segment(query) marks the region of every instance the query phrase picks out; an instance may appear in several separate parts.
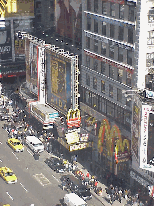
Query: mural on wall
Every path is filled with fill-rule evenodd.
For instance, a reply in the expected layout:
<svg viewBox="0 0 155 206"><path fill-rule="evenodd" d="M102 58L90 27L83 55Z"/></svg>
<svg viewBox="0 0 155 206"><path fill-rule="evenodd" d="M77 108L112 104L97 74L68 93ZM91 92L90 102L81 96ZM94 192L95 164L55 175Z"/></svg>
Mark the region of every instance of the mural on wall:
<svg viewBox="0 0 155 206"><path fill-rule="evenodd" d="M106 147L106 150L107 154L105 155L112 157L114 151L117 150L118 152L118 162L121 157L126 158L128 158L125 160L128 160L130 156L129 157L130 151L130 144L128 139L122 139L120 130L117 125L113 125L112 128L111 128L109 123L107 119L103 119L103 121L102 121L99 129L98 140L98 150L100 154L103 152L104 147Z"/></svg>

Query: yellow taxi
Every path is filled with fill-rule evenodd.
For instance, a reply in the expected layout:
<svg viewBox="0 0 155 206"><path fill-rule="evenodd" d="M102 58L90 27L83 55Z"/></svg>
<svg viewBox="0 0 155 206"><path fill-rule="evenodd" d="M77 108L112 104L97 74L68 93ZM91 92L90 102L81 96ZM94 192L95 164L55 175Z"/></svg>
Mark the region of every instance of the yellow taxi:
<svg viewBox="0 0 155 206"><path fill-rule="evenodd" d="M24 151L24 147L21 142L21 141L15 138L11 138L7 140L8 145L15 151L18 152L23 152Z"/></svg>
<svg viewBox="0 0 155 206"><path fill-rule="evenodd" d="M0 170L0 175L8 184L12 184L17 182L17 177L16 176L11 169L5 166L6 167L1 167Z"/></svg>

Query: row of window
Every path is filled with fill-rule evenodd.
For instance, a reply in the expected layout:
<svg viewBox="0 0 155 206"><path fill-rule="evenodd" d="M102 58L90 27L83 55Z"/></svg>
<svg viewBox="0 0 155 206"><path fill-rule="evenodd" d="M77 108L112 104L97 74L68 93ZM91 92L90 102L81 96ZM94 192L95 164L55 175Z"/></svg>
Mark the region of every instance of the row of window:
<svg viewBox="0 0 155 206"><path fill-rule="evenodd" d="M106 86L105 86L106 84L104 80L101 80L100 85L101 85L100 87L100 91L101 93L105 93L106 91ZM122 100L122 90L118 88L117 89L117 101L121 102ZM96 77L93 77L93 89L97 90L97 85L99 82ZM109 84L109 97L113 98L113 89L114 91L113 85ZM90 76L87 72L86 74L86 85L89 86L90 86Z"/></svg>
<svg viewBox="0 0 155 206"><path fill-rule="evenodd" d="M99 112L105 115L113 118L118 122L128 127L129 129L131 126L131 112L126 110L118 105L117 105L102 97L89 91L86 89L82 88L81 90L81 94L80 99L81 101L94 109Z"/></svg>
<svg viewBox="0 0 155 206"><path fill-rule="evenodd" d="M125 40L124 27L119 26L111 24L110 23L108 28L108 23L104 22L102 22L102 27L101 34L99 35L103 35L108 37L117 39L121 41ZM94 28L92 28L92 21L90 17L87 17L87 30L94 31L95 33L99 33L99 23L95 18L94 21ZM128 28L128 41L127 39L128 43L134 44L133 43L133 30L132 28ZM110 33L108 30L109 27L110 31ZM115 32L116 34L119 33L118 34L116 37ZM118 32L115 31L117 31L117 30L118 28ZM108 35L109 34L109 37Z"/></svg>
<svg viewBox="0 0 155 206"><path fill-rule="evenodd" d="M103 6L102 7L101 11L104 16L109 16L114 18L118 17L117 18L124 20L125 18L125 5L123 5L119 4L118 7L119 5L118 16L116 12L117 11L117 7L116 9L117 4L111 2L103 1L102 1L101 5L99 5L99 1L98 0L94 0L94 5L91 4L91 0L87 0L87 9L88 11L92 11L93 13L93 8L94 6L94 11L95 13L99 13L99 6ZM128 6L128 18L126 20L133 22L135 21L135 7L126 5L126 9ZM110 6L109 12L108 10L108 6Z"/></svg>
<svg viewBox="0 0 155 206"><path fill-rule="evenodd" d="M90 37L86 37L86 49L88 49L95 52L96 53L100 54L107 57L123 63L127 62L127 64L132 66L133 64L133 51L124 49L115 45L115 43L111 41L109 41L109 43L102 42L94 39L95 40L92 40L94 44L93 43L91 47L91 41ZM115 52L115 48L117 48L117 58L115 54L115 59L114 56ZM127 56L125 61L124 55L127 51ZM99 44L101 44L100 51L99 48Z"/></svg>

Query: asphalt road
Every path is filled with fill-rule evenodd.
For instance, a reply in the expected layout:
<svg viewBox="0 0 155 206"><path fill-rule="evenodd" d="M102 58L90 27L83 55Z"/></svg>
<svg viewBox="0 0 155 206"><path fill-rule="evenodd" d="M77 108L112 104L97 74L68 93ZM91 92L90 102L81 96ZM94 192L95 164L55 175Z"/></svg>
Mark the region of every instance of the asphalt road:
<svg viewBox="0 0 155 206"><path fill-rule="evenodd" d="M2 124L5 122L0 122L0 166L7 166L11 168L17 176L18 180L16 184L10 185L5 182L1 177L0 180L0 201L10 204L12 206L30 206L32 203L36 206L54 206L59 203L60 203L67 191L63 191L60 187L61 183L60 179L62 175L54 172L43 162L50 155L44 151L41 155L39 161L34 160L33 152L25 146L25 149L23 153L16 153L6 144L7 138L7 132L2 129ZM94 197L90 200L88 200L88 206L98 206L103 205Z"/></svg>

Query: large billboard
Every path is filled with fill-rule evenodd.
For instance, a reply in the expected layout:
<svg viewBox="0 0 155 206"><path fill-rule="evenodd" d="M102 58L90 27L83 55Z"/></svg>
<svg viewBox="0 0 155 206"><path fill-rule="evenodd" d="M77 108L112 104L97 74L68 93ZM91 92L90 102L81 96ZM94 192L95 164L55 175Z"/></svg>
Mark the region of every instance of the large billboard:
<svg viewBox="0 0 155 206"><path fill-rule="evenodd" d="M1 61L5 61L9 59L12 59L12 50L11 35L11 30L10 21L7 21L7 25L3 28L5 29L1 28L0 31L0 59Z"/></svg>
<svg viewBox="0 0 155 206"><path fill-rule="evenodd" d="M15 47L15 57L18 58L25 57L25 39L19 39L19 38L15 36L15 45L14 43Z"/></svg>
<svg viewBox="0 0 155 206"><path fill-rule="evenodd" d="M68 110L71 108L71 59L69 58L67 58L61 55L56 53L56 52L51 51L47 53L48 57L47 58L47 81L48 81L47 85L49 85L48 88L48 97L47 99L48 103L53 105L59 111L66 115ZM50 81L50 85L49 83Z"/></svg>
<svg viewBox="0 0 155 206"><path fill-rule="evenodd" d="M61 35L62 36L72 39L73 39L76 41L81 42L82 38L82 5L81 0L64 0L56 0L55 9L55 13L56 29L57 33Z"/></svg>
<svg viewBox="0 0 155 206"><path fill-rule="evenodd" d="M25 38L25 55L26 69L26 82L30 83L30 75L31 77L30 68L30 40L27 38Z"/></svg>
<svg viewBox="0 0 155 206"><path fill-rule="evenodd" d="M153 172L154 170L154 135L151 133L154 132L154 125L153 120L154 116L152 112L151 111L151 106L149 105L142 105L142 113L141 130L141 136L140 153L140 168L148 170Z"/></svg>

